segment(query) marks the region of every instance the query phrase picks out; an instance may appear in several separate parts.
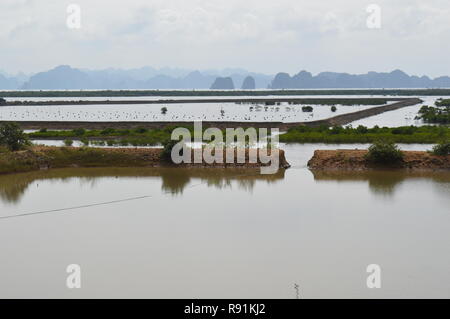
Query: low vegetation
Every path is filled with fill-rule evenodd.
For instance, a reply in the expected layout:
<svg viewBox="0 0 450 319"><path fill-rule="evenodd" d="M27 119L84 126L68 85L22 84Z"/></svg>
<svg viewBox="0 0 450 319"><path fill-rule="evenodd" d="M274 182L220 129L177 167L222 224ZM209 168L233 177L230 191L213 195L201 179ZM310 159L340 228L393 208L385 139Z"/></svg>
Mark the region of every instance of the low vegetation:
<svg viewBox="0 0 450 319"><path fill-rule="evenodd" d="M50 131L46 129L41 129L40 131L28 134L28 137L32 139L64 139L69 140L78 139L85 145L93 144L115 146L119 145L124 146L132 145L133 146L151 146L158 145L169 138L174 127L169 127L162 129L155 129L137 128L132 130L126 129L120 129L108 128L101 130L86 130L81 128L68 131ZM194 128L186 127L191 130Z"/></svg>
<svg viewBox="0 0 450 319"><path fill-rule="evenodd" d="M67 139L64 141L65 146L72 146L73 144L73 140Z"/></svg>
<svg viewBox="0 0 450 319"><path fill-rule="evenodd" d="M20 128L16 123L4 123L0 125L0 146L5 147L11 151L16 151L20 150L24 148L30 144L28 137L26 135Z"/></svg>
<svg viewBox="0 0 450 319"><path fill-rule="evenodd" d="M421 126L423 127L409 126L392 128L375 126L374 128L368 128L364 126L359 126L355 128L349 126L345 127L337 126L331 128L324 126L314 127L300 126L298 127L289 129L287 133L280 135L280 141L287 143L333 143L337 144L342 143L372 143L381 139L392 141L396 143L428 143L432 144L446 139L450 137L450 128L445 126Z"/></svg>
<svg viewBox="0 0 450 319"><path fill-rule="evenodd" d="M441 100L441 102L436 102L437 107L428 106L424 105L419 111L418 119L422 119L425 123L444 124L450 124L450 100Z"/></svg>
<svg viewBox="0 0 450 319"><path fill-rule="evenodd" d="M367 161L373 164L384 165L392 165L400 163L403 161L403 154L401 150L392 142L379 140L369 147L368 151L365 157Z"/></svg>
<svg viewBox="0 0 450 319"><path fill-rule="evenodd" d="M436 106L441 107L449 107L450 105L450 99L438 99L435 104Z"/></svg>
<svg viewBox="0 0 450 319"><path fill-rule="evenodd" d="M355 128L348 126L344 127L338 126L332 127L322 126L316 127L301 126L289 129L286 133L279 136L280 142L291 143L333 143L337 144L342 143L372 143L380 139L389 140L398 143L414 143L433 144L450 138L450 128L446 126L421 126L423 127L409 126L392 128L375 126L374 128L368 128L364 126L359 126ZM138 128L130 130L126 129L115 129L109 128L102 130L89 130L79 129L68 131L51 131L43 129L37 132L26 134L30 139L38 139L80 140L84 145L113 146L151 146L160 145L165 141L169 140L174 127L168 127L163 129L154 129ZM185 126L190 130L193 136L193 127Z"/></svg>
<svg viewBox="0 0 450 319"><path fill-rule="evenodd" d="M163 142L163 150L161 154L161 159L166 162L172 163L172 151L173 147L180 141L176 141L169 139Z"/></svg>
<svg viewBox="0 0 450 319"><path fill-rule="evenodd" d="M445 156L450 155L450 139L449 141L440 143L434 146L431 152L433 154L439 156Z"/></svg>
<svg viewBox="0 0 450 319"><path fill-rule="evenodd" d="M0 154L0 174L23 172L37 170L44 168L86 167L140 167L157 165L160 161L161 150L157 149L107 149L80 147L81 148L71 147L38 147L34 146L24 150L15 152L7 151Z"/></svg>
<svg viewBox="0 0 450 319"><path fill-rule="evenodd" d="M171 140L172 131L177 127L173 126L160 129L154 129L138 128L130 130L128 129L118 129L108 128L101 130L89 130L79 129L67 131L51 131L44 129L37 132L27 134L30 139L54 139L61 140L65 143L69 141L78 140L85 146L93 145L94 146L152 146L165 145L166 141ZM187 128L190 132L192 137L194 135L194 127L191 125L185 125L184 128ZM222 133L225 137L226 132L222 129ZM70 146L72 144L66 144L66 146Z"/></svg>

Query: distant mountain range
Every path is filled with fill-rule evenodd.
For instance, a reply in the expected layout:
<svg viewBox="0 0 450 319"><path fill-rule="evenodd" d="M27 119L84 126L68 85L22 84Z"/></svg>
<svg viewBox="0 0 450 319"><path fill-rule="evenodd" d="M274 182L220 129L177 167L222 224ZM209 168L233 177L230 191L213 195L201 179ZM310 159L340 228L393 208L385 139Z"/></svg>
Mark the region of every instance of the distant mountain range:
<svg viewBox="0 0 450 319"><path fill-rule="evenodd" d="M400 70L396 70L389 73L370 72L366 74L355 75L346 73L323 72L313 76L310 72L302 71L292 76L286 73L277 73L276 76L250 72L242 69L209 70L200 71L172 68L157 69L150 67L126 70L120 69L91 70L74 68L64 65L47 71L28 76L21 74L14 76L0 72L0 89L7 90L21 89L25 90L96 89L221 89L303 89L326 88L450 88L450 77L445 76L432 79L426 76L411 76Z"/></svg>
<svg viewBox="0 0 450 319"><path fill-rule="evenodd" d="M7 90L11 90L19 88L21 86L21 82L15 77L10 77L3 74L0 74L0 89Z"/></svg>
<svg viewBox="0 0 450 319"><path fill-rule="evenodd" d="M446 76L432 79L426 76L418 77L409 75L400 70L396 70L389 73L384 73L370 72L366 74L356 75L345 73L323 72L315 76L305 70L291 77L288 73L278 73L273 80L270 86L273 89L278 89L329 88L446 88L450 87L450 77Z"/></svg>
<svg viewBox="0 0 450 319"><path fill-rule="evenodd" d="M229 77L238 89L242 85L246 77L251 76L255 83L256 88L267 88L274 76L248 72L244 70L228 69L221 71L208 70L206 71L195 71L176 69L162 69L158 70L148 67L139 69L125 70L110 69L94 71L90 70L77 69L64 65L45 72L41 72L32 76L26 81L17 87L17 81L5 81L4 86L0 81L0 89L14 88L28 90L88 89L209 89L217 78L224 76Z"/></svg>

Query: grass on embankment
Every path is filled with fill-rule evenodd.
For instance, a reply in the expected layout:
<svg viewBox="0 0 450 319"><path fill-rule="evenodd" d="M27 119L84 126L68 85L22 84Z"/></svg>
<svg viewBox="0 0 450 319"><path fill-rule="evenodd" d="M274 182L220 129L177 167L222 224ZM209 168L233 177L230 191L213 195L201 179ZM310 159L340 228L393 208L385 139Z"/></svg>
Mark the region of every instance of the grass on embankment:
<svg viewBox="0 0 450 319"><path fill-rule="evenodd" d="M85 148L59 147L32 147L26 150L14 152L8 151L3 148L0 151L0 174L23 172L42 169L53 168L76 167L135 167L152 166L157 165L160 161L161 149L107 149Z"/></svg>
<svg viewBox="0 0 450 319"><path fill-rule="evenodd" d="M388 140L397 143L413 143L432 144L441 142L450 139L450 128L445 126L424 126L420 127L410 126L393 128L379 127L369 128L362 126L356 128L346 127L312 127L300 126L295 128L290 129L286 134L280 135L280 142L291 143L331 143L335 144L368 143L372 143L378 140Z"/></svg>
<svg viewBox="0 0 450 319"><path fill-rule="evenodd" d="M65 130L59 131L53 130L51 131L44 128L39 131L27 134L31 139L51 139L74 138L78 139L89 138L104 138L119 137L132 139L135 138L145 138L156 144L164 140L170 139L171 132L176 127L167 127L163 129L154 129L138 128L130 130L131 129L120 129L108 128L101 130L86 130L82 128L71 130ZM193 128L187 126L186 128L193 130Z"/></svg>
<svg viewBox="0 0 450 319"><path fill-rule="evenodd" d="M291 143L372 143L380 139L392 141L396 143L423 143L432 144L444 141L450 139L450 128L446 126L426 126L418 127L412 126L392 128L382 127L367 128L362 125L356 128L344 127L314 127L300 126L295 128L291 128L287 133L280 135L280 142ZM89 139L95 139L94 145L125 146L150 146L160 144L170 139L172 128L169 127L164 129L150 129L140 128L132 130L123 130L110 128L103 130L90 130L78 129L70 131L43 131L27 134L32 139L71 139L80 140L86 144L89 144Z"/></svg>
<svg viewBox="0 0 450 319"><path fill-rule="evenodd" d="M173 127L169 127L162 129L155 129L137 128L132 130L126 129L119 129L109 128L102 130L86 130L81 128L79 129L59 131L50 131L43 129L37 132L29 133L27 134L30 139L55 139L80 140L86 145L90 144L89 140L94 139L98 141L104 141L104 143L93 143L96 144L114 146L152 146L161 144L165 141L170 140L171 134ZM193 128L187 127L188 129L193 130Z"/></svg>

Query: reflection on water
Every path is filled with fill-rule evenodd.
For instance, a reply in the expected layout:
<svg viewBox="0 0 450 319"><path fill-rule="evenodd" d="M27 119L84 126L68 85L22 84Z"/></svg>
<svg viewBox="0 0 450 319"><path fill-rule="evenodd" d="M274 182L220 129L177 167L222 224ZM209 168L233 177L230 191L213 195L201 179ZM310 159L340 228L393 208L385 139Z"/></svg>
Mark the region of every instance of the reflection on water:
<svg viewBox="0 0 450 319"><path fill-rule="evenodd" d="M16 174L4 175L0 176L0 199L5 202L14 203L19 202L21 198L32 183L37 183L49 180L49 181L68 182L73 179L79 179L80 183L87 183L94 187L99 178L138 178L140 179L157 178L161 180L161 190L165 193L176 195L182 194L185 188L194 180L198 180L206 185L220 189L227 187L231 187L231 182L235 181L238 189L246 190L251 192L257 180L271 183L284 179L285 170L279 170L277 174L269 175L261 175L257 169L253 169L229 168L225 169L219 168L108 168L68 168L66 169L56 169L45 171L38 171Z"/></svg>
<svg viewBox="0 0 450 319"><path fill-rule="evenodd" d="M414 172L403 170L399 171L395 170L388 170L384 171L380 170L374 171L365 171L361 172L343 171L313 171L314 178L317 182L332 181L353 183L358 182L367 182L373 194L388 195L393 195L396 188L407 180L412 181L422 180L430 182L431 185L437 185L436 189L441 190L447 193L447 196L450 196L450 172L446 171L426 172L428 171L414 171Z"/></svg>
<svg viewBox="0 0 450 319"><path fill-rule="evenodd" d="M176 168L70 168L66 169L58 169L0 176L0 200L6 203L18 203L31 184L42 182L46 180L65 183L78 178L81 184L88 184L94 188L99 178L157 178L161 180L161 191L166 194L170 194L174 196L181 195L186 188L196 179L202 184L219 189L232 188L232 181L235 181L238 189L251 192L257 181L264 181L271 183L283 180L285 175L285 170L281 170L275 175L261 175L258 170L246 169L213 169L191 168L184 169ZM320 182L328 181L347 182L367 182L371 191L375 194L386 195L392 195L396 187L402 184L406 180L416 180L421 179L431 181L435 184L442 186L448 186L447 190L450 197L450 172L431 172L384 171L375 171L358 172L346 171L312 171L315 181Z"/></svg>

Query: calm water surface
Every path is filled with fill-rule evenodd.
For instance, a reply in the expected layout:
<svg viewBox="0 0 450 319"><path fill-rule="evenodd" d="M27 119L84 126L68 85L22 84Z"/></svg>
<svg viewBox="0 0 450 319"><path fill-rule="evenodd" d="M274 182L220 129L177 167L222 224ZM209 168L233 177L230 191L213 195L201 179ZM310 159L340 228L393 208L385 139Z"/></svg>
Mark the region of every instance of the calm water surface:
<svg viewBox="0 0 450 319"><path fill-rule="evenodd" d="M337 105L337 111L332 113L330 105L313 105L314 111L310 113L301 111L302 105L289 105L285 102L278 106L272 106L229 103L225 103L160 104L138 105L91 105L85 106L81 105L67 106L13 106L0 108L0 120L9 121L126 121L162 121L166 122L177 121L219 121L270 122L305 122L324 119L373 107L361 105L347 106ZM432 96L419 96L425 102L412 106L403 108L353 122L353 126L362 125L372 127L376 125L392 127L425 124L420 120L415 120L422 105L433 105L438 98L450 98L449 96L436 97ZM101 97L81 98L65 97L63 98L8 98L9 101L42 101L51 100L55 101L64 100L139 100L192 99L225 98L223 97ZM345 96L320 95L316 96L302 96L302 98L370 98L375 97L370 95L353 95ZM166 115L161 114L161 109L164 105L169 109ZM402 97L401 96L382 96L386 99ZM261 97L236 97L236 99L242 98L257 99ZM267 98L281 98L274 96L268 96ZM290 96L298 98L300 96Z"/></svg>
<svg viewBox="0 0 450 319"><path fill-rule="evenodd" d="M262 176L251 170L193 169L132 169L65 169L0 176L0 294L2 298L28 297L35 298L61 297L68 298L295 298L294 283L299 284L301 296L305 298L337 298L450 297L450 257L448 246L450 239L450 173L413 173L380 171L367 173L313 173L305 167L314 149L367 147L364 145L284 145L292 169L270 176ZM66 266L78 263L82 268L82 288L77 290L66 289ZM366 287L366 266L378 263L382 269L382 289L370 290ZM40 213L45 211L119 200L125 201L71 210ZM402 145L404 149L425 149L430 146ZM15 218L4 217L25 213L39 213Z"/></svg>

